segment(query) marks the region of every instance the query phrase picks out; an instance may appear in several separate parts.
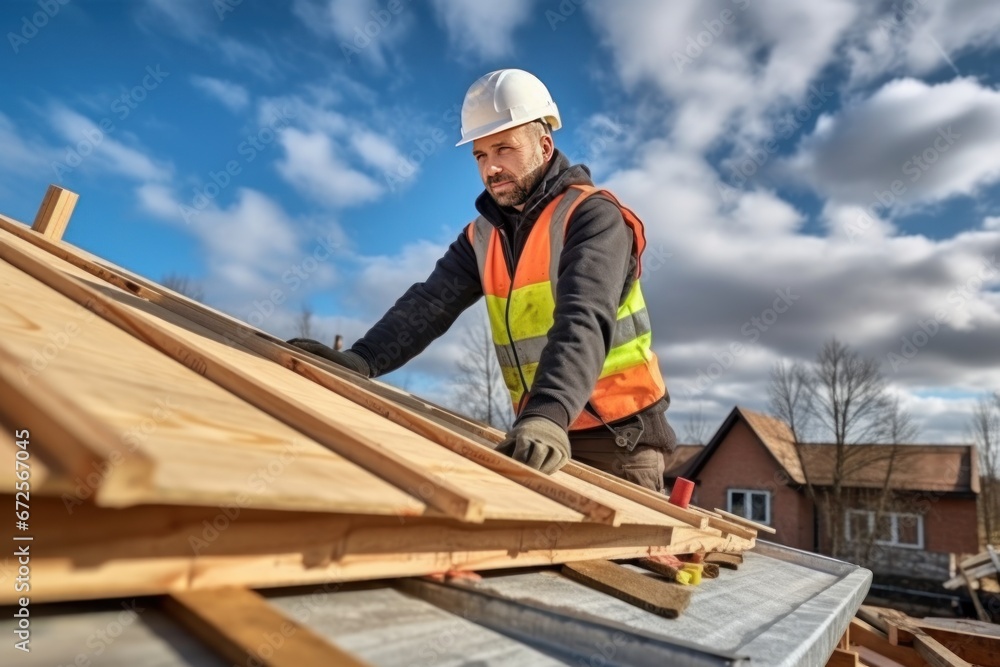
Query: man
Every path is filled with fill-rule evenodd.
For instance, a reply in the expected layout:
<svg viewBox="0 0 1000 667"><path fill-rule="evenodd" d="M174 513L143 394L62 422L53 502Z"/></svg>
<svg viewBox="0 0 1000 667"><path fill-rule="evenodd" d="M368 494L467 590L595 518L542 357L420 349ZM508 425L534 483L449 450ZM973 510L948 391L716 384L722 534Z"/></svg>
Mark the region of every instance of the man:
<svg viewBox="0 0 1000 667"><path fill-rule="evenodd" d="M560 114L545 85L527 71L508 69L487 74L470 87L462 108L462 144L470 143L485 189L475 202L480 215L454 241L426 281L412 286L368 333L344 353L311 340L294 338L291 343L372 378L400 367L446 331L465 309L484 295L500 365L515 408L516 421L498 450L547 474L556 471L571 457L657 491L663 491L664 448L673 449L676 438L664 415L669 399L652 349L649 320L639 283L644 237L642 223L607 192L596 190L585 165L572 166L553 144L552 131L561 128Z"/></svg>

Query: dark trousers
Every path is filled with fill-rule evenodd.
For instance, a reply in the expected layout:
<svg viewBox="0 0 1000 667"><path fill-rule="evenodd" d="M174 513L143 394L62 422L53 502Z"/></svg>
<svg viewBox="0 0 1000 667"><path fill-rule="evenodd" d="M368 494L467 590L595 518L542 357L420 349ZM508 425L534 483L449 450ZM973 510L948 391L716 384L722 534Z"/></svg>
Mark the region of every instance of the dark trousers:
<svg viewBox="0 0 1000 667"><path fill-rule="evenodd" d="M574 442L571 435L572 459L660 493L664 492L664 476L665 462L663 448L643 445L638 445L631 451L615 444L613 439L588 440Z"/></svg>

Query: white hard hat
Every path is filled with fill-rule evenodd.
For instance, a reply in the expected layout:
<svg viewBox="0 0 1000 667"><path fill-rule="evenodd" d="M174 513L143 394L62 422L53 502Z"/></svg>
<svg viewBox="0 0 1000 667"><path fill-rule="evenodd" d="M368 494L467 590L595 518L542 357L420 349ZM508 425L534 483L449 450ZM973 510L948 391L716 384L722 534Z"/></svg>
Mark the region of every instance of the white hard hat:
<svg viewBox="0 0 1000 667"><path fill-rule="evenodd" d="M518 69L504 69L488 73L479 79L469 88L462 105L462 139L456 146L536 120L545 120L553 130L560 129L561 123L559 112L547 88L538 78L528 72Z"/></svg>

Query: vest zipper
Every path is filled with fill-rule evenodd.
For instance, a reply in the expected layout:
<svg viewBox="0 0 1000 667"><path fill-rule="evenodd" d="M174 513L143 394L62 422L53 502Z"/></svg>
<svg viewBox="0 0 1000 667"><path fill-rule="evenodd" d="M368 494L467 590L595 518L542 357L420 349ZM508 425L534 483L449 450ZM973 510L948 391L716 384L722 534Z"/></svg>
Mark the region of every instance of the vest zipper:
<svg viewBox="0 0 1000 667"><path fill-rule="evenodd" d="M509 313L512 296L516 267L513 262L513 252L509 244L509 240L504 230L498 227L496 228L502 240L501 250L504 256L507 265L509 278L509 286L505 309L505 326L514 356L519 378L522 388L522 396L515 411L515 419L520 412L528 395L528 389L512 334L509 319Z"/></svg>

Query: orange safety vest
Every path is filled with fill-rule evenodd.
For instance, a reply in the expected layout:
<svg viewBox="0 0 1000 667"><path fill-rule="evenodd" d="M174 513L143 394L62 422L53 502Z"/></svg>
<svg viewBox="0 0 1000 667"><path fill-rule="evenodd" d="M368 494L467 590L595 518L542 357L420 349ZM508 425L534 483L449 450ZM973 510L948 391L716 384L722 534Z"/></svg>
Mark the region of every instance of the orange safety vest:
<svg viewBox="0 0 1000 667"><path fill-rule="evenodd" d="M544 209L530 232L511 279L505 260L499 231L482 215L466 227L466 235L475 249L497 357L517 415L531 387L554 317L558 268L569 222L577 206L588 197L599 192L616 204L633 233L633 253L637 259L636 277L629 291L621 300L617 313L617 323L610 349L588 404L599 417L584 409L571 425L571 430L592 428L624 418L652 405L665 396L665 386L655 353L651 350L651 326L640 286L641 258L645 246L644 225L634 213L620 204L610 192L591 186L574 185L552 200Z"/></svg>

